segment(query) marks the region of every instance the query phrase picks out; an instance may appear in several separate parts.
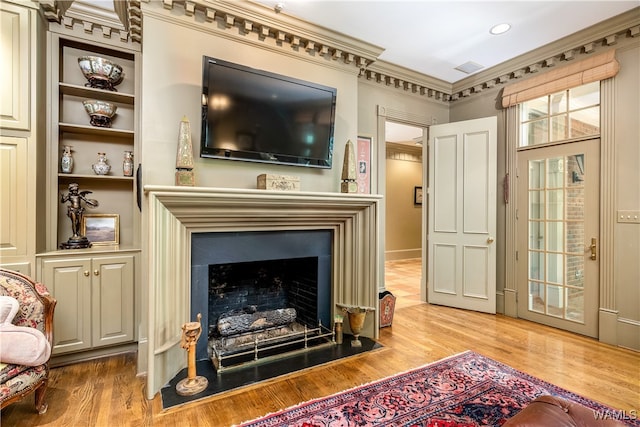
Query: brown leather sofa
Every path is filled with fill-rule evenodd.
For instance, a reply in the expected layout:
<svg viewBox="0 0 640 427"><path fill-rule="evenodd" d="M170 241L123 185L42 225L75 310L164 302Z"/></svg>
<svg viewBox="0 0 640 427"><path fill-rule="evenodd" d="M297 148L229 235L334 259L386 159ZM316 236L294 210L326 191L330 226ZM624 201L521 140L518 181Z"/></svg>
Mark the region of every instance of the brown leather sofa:
<svg viewBox="0 0 640 427"><path fill-rule="evenodd" d="M573 402L553 396L546 395L538 397L517 414L506 422L502 427L578 427L599 426L603 427L624 426L625 424L615 420L605 420L597 419L593 410Z"/></svg>

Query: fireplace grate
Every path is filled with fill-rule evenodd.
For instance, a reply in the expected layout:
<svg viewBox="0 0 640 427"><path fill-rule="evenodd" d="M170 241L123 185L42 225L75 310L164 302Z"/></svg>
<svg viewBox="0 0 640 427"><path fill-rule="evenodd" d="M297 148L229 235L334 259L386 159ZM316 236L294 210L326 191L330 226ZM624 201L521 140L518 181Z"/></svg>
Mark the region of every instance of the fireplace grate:
<svg viewBox="0 0 640 427"><path fill-rule="evenodd" d="M255 338L251 344L229 350L215 340L210 340L209 347L211 359L218 373L233 368L243 367L289 356L293 354L306 351L324 346L336 344L334 331L325 327L320 322L316 328L310 328L305 325L300 325L301 330L294 330L287 334L268 338Z"/></svg>

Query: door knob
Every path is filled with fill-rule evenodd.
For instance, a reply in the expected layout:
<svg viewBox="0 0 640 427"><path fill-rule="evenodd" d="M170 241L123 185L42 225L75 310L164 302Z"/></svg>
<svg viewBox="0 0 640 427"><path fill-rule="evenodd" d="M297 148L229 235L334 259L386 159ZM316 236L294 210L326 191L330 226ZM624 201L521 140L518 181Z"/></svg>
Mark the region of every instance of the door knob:
<svg viewBox="0 0 640 427"><path fill-rule="evenodd" d="M88 277L90 275L89 271L85 270L83 273L85 277Z"/></svg>
<svg viewBox="0 0 640 427"><path fill-rule="evenodd" d="M488 237L487 239L487 243L490 244L494 242L494 238L492 237Z"/></svg>
<svg viewBox="0 0 640 427"><path fill-rule="evenodd" d="M97 270L94 270L94 275L97 276L99 275L99 270L95 269Z"/></svg>

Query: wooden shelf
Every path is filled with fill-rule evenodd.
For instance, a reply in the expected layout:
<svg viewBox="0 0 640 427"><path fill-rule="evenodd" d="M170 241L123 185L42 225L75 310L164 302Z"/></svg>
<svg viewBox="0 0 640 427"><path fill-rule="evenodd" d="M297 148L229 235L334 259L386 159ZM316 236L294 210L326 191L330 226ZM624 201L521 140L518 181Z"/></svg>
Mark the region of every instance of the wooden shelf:
<svg viewBox="0 0 640 427"><path fill-rule="evenodd" d="M77 133L81 134L94 135L108 136L122 138L131 138L135 135L134 131L130 130L97 127L93 126L82 125L67 123L59 123L59 128L60 132Z"/></svg>
<svg viewBox="0 0 640 427"><path fill-rule="evenodd" d="M72 174L62 173L58 174L59 179L64 180L69 180L80 179L85 180L90 179L101 180L124 181L129 181L133 183L134 177L111 175Z"/></svg>
<svg viewBox="0 0 640 427"><path fill-rule="evenodd" d="M84 97L92 99L98 99L111 102L117 102L130 105L134 105L135 98L134 95L88 87L67 83L59 82L59 88L61 94Z"/></svg>

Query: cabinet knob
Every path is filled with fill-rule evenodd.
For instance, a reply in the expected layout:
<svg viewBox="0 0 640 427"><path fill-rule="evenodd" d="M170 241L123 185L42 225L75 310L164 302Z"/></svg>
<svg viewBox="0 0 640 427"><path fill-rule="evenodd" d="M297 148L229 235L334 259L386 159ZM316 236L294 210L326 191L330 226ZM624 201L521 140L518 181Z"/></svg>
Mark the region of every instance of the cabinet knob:
<svg viewBox="0 0 640 427"><path fill-rule="evenodd" d="M95 269L97 270L94 270L94 275L97 276L99 275L99 270Z"/></svg>
<svg viewBox="0 0 640 427"><path fill-rule="evenodd" d="M90 273L89 271L84 271L84 273L83 273L85 277L87 277L91 274Z"/></svg>

